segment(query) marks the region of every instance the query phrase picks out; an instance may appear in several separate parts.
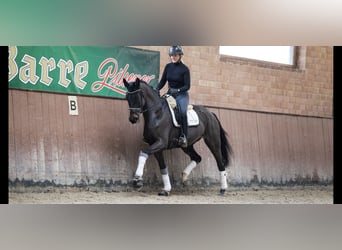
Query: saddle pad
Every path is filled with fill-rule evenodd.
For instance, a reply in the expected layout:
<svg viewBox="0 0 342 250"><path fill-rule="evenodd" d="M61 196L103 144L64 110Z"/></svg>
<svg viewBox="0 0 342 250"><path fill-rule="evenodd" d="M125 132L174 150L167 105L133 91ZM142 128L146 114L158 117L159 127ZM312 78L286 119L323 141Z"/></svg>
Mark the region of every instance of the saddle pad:
<svg viewBox="0 0 342 250"><path fill-rule="evenodd" d="M187 112L188 127L193 126L198 126L199 124L199 118L196 112L192 109L188 109ZM170 110L174 126L179 127L181 127L180 126L176 119L174 109L171 107L170 102L167 102Z"/></svg>

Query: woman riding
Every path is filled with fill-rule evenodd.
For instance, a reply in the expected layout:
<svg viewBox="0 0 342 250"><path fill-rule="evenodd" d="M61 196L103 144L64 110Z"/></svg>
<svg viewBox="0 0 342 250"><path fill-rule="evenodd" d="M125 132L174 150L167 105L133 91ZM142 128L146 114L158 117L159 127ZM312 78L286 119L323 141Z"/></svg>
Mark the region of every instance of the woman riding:
<svg viewBox="0 0 342 250"><path fill-rule="evenodd" d="M179 139L179 145L182 147L187 147L188 124L187 123L187 109L189 102L189 94L188 92L190 88L190 73L189 69L182 61L183 51L182 47L177 45L178 46L171 46L169 49L169 54L171 62L166 65L160 81L157 87L158 91L162 89L165 85L167 80L169 89L167 93L171 95L176 99L178 110L180 113L180 117L181 133Z"/></svg>

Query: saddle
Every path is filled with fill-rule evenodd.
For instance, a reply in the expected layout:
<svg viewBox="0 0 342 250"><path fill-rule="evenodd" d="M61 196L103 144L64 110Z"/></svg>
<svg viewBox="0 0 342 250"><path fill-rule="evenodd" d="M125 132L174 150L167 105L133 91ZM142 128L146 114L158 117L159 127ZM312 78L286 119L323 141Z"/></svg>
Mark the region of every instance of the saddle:
<svg viewBox="0 0 342 250"><path fill-rule="evenodd" d="M176 102L175 98L170 95L166 94L163 97L165 98L168 104L171 114L174 126L179 127L181 127L180 126L176 118L177 103ZM188 127L193 126L198 126L199 124L199 119L198 115L195 110L194 110L192 105L188 105L187 112Z"/></svg>

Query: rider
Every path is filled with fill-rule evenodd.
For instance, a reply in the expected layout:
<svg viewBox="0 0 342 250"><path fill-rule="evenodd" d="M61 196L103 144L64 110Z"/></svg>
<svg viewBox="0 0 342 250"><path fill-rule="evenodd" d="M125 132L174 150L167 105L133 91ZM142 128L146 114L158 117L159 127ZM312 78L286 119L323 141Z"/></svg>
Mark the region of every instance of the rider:
<svg viewBox="0 0 342 250"><path fill-rule="evenodd" d="M189 102L189 95L188 91L190 88L190 72L188 67L182 62L183 50L181 46L178 45L174 46L170 46L169 50L169 54L171 62L166 65L160 81L157 87L158 91L164 87L167 80L169 89L167 93L171 95L176 99L177 105L180 115L181 134L179 138L179 145L183 147L187 147L188 124L187 123L187 109Z"/></svg>

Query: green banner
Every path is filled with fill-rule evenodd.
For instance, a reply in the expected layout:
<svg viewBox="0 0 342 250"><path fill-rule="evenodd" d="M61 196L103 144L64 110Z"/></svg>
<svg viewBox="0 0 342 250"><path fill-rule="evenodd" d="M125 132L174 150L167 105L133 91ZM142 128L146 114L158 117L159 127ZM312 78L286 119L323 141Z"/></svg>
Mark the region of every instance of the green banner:
<svg viewBox="0 0 342 250"><path fill-rule="evenodd" d="M145 81L152 86L157 86L159 77L160 52L121 46L115 47L66 46L9 46L9 88L24 89L39 91L101 96L123 98L125 97L126 89L122 81L124 77L128 81L133 81L138 77Z"/></svg>

